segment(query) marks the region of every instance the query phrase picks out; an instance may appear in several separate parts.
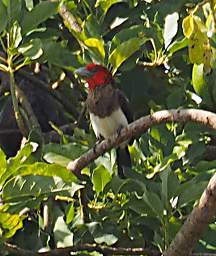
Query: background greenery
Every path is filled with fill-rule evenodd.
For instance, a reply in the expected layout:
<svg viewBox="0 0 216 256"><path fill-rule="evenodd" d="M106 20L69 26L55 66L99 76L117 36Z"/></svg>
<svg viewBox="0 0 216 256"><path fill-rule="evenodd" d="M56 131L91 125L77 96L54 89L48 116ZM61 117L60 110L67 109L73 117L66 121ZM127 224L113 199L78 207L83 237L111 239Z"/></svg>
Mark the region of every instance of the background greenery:
<svg viewBox="0 0 216 256"><path fill-rule="evenodd" d="M8 241L25 249L42 250L87 243L96 243L110 246L133 247L150 247L161 250L165 250L196 203L216 167L216 159L212 153L215 143L215 132L196 124L189 123L183 124L170 123L153 127L130 147L134 167L128 174L128 178L123 180L116 176L115 152L107 153L83 170L85 181L79 180L65 168L70 159L75 159L94 145L95 139L85 108L86 89L82 82L74 75L73 70L90 62L100 63L108 67L115 76L117 84L126 94L131 102L135 118L158 110L170 108L203 108L214 112L216 107L215 63L216 35L215 0L204 1L174 0L161 1L147 0L98 0L68 1L14 0L0 0L0 77L1 81L0 116L0 181L1 191L0 224L1 242ZM216 226L214 221L200 240L196 252L216 251L215 232ZM19 151L23 135L27 139ZM11 255L2 248L1 253L5 255ZM87 255L101 255L95 252Z"/></svg>

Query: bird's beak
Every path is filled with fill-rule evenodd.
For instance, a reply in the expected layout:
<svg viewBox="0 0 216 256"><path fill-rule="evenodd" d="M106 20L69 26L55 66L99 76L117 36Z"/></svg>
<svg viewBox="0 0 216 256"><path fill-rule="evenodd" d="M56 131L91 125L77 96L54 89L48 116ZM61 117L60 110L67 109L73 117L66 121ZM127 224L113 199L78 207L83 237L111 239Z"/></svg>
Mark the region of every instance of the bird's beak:
<svg viewBox="0 0 216 256"><path fill-rule="evenodd" d="M85 68L87 67L82 67L80 68L75 70L74 73L79 75L80 76L84 78L88 78L92 77L92 73Z"/></svg>

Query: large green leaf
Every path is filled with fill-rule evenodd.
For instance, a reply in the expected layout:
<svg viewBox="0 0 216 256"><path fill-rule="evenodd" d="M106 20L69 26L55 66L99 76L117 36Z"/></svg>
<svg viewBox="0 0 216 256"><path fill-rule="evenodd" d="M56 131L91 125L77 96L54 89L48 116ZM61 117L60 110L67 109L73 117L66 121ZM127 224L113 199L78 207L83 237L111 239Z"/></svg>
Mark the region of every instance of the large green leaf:
<svg viewBox="0 0 216 256"><path fill-rule="evenodd" d="M9 30L15 21L20 21L21 17L22 4L22 0L4 0L4 2L3 2L7 8L7 20L8 18Z"/></svg>
<svg viewBox="0 0 216 256"><path fill-rule="evenodd" d="M99 165L98 167L94 169L92 179L93 184L94 188L97 193L103 192L104 189L108 182L109 183L111 179L111 176L109 172L103 165Z"/></svg>
<svg viewBox="0 0 216 256"><path fill-rule="evenodd" d="M133 38L125 42L120 45L110 54L108 62L112 65L113 70L113 74L114 74L122 63L126 60L134 53L139 50L141 45L145 43L148 39L146 38L141 38L143 39L137 38Z"/></svg>
<svg viewBox="0 0 216 256"><path fill-rule="evenodd" d="M64 181L69 182L73 182L77 181L77 179L75 175L64 167L61 166L56 164L49 164L41 162L36 162L32 164L28 164L20 166L16 171L16 175L23 175L21 176L29 175L33 174L34 175L51 176L49 177L56 176L62 178Z"/></svg>
<svg viewBox="0 0 216 256"><path fill-rule="evenodd" d="M48 19L48 18L57 13L58 5L58 3L56 2L46 1L42 1L42 2L35 6L32 10L32 11L26 13L23 18L21 25L22 29L22 33L25 34L30 32L34 29L38 27L37 26Z"/></svg>
<svg viewBox="0 0 216 256"><path fill-rule="evenodd" d="M89 38L84 41L84 42L86 46L93 49L94 51L94 48L97 54L98 52L99 56L99 57L101 60L102 63L105 57L104 43L103 40L102 40L95 38Z"/></svg>
<svg viewBox="0 0 216 256"><path fill-rule="evenodd" d="M71 143L64 145L63 145L51 143L46 145L45 145L43 149L44 155L45 156L43 156L46 161L50 163L56 163L63 166L66 166L70 160L73 160L77 158L85 152L87 151L88 147L80 145L75 143Z"/></svg>
<svg viewBox="0 0 216 256"><path fill-rule="evenodd" d="M80 65L76 59L76 58L68 49L61 47L63 46L59 43L48 40L44 40L43 42L43 46L44 54L42 60L43 61L48 61L48 63L61 67L66 68L76 68L80 66Z"/></svg>
<svg viewBox="0 0 216 256"><path fill-rule="evenodd" d="M23 208L27 207L31 209L36 208L40 205L41 201L46 200L50 196L62 198L67 198L67 200L71 200L76 192L77 191L84 187L83 186L75 183L65 183L61 178L57 177L51 177L31 175L25 176L17 176L12 179L8 182L7 182L2 191L2 198L4 201L9 207L10 212L20 212Z"/></svg>
<svg viewBox="0 0 216 256"><path fill-rule="evenodd" d="M15 157L12 157L8 159L7 168L3 168L1 173L0 180L0 186L3 186L6 180L15 175L16 175L17 168L19 168L21 164L22 164L28 159L31 154L33 150L33 148L31 144L27 144L22 148L20 149Z"/></svg>

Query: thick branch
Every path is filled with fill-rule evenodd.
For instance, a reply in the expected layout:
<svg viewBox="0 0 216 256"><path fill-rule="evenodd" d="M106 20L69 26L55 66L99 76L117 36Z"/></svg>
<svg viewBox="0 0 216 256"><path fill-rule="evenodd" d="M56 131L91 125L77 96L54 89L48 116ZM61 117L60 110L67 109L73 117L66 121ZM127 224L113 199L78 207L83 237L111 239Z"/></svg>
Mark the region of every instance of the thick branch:
<svg viewBox="0 0 216 256"><path fill-rule="evenodd" d="M166 252L165 251L164 256L185 256L190 255L191 251L206 228L207 228L208 224L215 214L216 210L216 174L214 174L212 178L211 178L207 187L200 198L199 205L195 207L179 231Z"/></svg>
<svg viewBox="0 0 216 256"><path fill-rule="evenodd" d="M116 147L123 142L139 136L145 132L146 130L155 125L167 122L186 122L191 121L199 123L209 127L216 130L216 114L208 111L195 109L180 109L178 110L166 110L155 112L154 114L143 117L130 124L128 127L122 129L120 133L114 135L108 139L103 141L99 144L98 144L92 149L75 160L70 162L67 167L70 170L79 175L81 170L93 161L99 156L112 148Z"/></svg>

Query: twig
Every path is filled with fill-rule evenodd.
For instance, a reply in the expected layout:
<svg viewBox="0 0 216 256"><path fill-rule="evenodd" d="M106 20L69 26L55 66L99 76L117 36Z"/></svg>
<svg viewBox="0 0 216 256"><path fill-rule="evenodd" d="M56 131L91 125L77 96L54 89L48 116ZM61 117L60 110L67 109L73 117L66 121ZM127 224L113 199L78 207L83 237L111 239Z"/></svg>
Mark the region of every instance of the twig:
<svg viewBox="0 0 216 256"><path fill-rule="evenodd" d="M12 100L15 116L16 121L21 133L22 133L23 136L27 136L28 135L28 131L26 129L23 118L19 109L18 100L16 95L17 87L15 82L14 73L14 72L10 66L9 64L9 68L10 84L10 89Z"/></svg>
<svg viewBox="0 0 216 256"><path fill-rule="evenodd" d="M60 104L64 107L63 108L73 115L74 119L77 119L79 115L78 111L76 109L67 98L62 99L62 95L59 92L48 87L47 83L37 78L36 75L32 75L27 72L24 70L19 70L18 74L19 74L23 76L29 80L33 82L33 86L35 84L36 86L45 91L46 91L54 97L58 102Z"/></svg>
<svg viewBox="0 0 216 256"><path fill-rule="evenodd" d="M28 118L28 123L30 124L30 128L35 130L35 132L36 130L38 134L42 139L42 133L40 125L34 113L30 103L29 102L26 97L24 93L21 89L17 87L17 92L16 90L17 97L20 103L23 107Z"/></svg>
<svg viewBox="0 0 216 256"><path fill-rule="evenodd" d="M103 141L95 146L95 147L75 160L70 162L67 167L67 168L75 173L75 174L80 175L80 171L98 157L107 151L119 145L123 142L132 138L139 136L152 126L155 125L167 122L184 122L193 121L204 125L216 130L216 114L211 112L202 110L194 109L183 109L179 110L165 110L157 112L151 115L146 116L139 119L132 123L127 127L122 129L120 133L117 133L108 139Z"/></svg>
<svg viewBox="0 0 216 256"><path fill-rule="evenodd" d="M192 251L198 240L206 228L207 228L208 224L215 214L216 212L216 174L214 174L212 178L211 178L207 187L203 193L200 199L198 206L194 208L172 242L168 249L164 254L164 256L186 256L190 255Z"/></svg>

